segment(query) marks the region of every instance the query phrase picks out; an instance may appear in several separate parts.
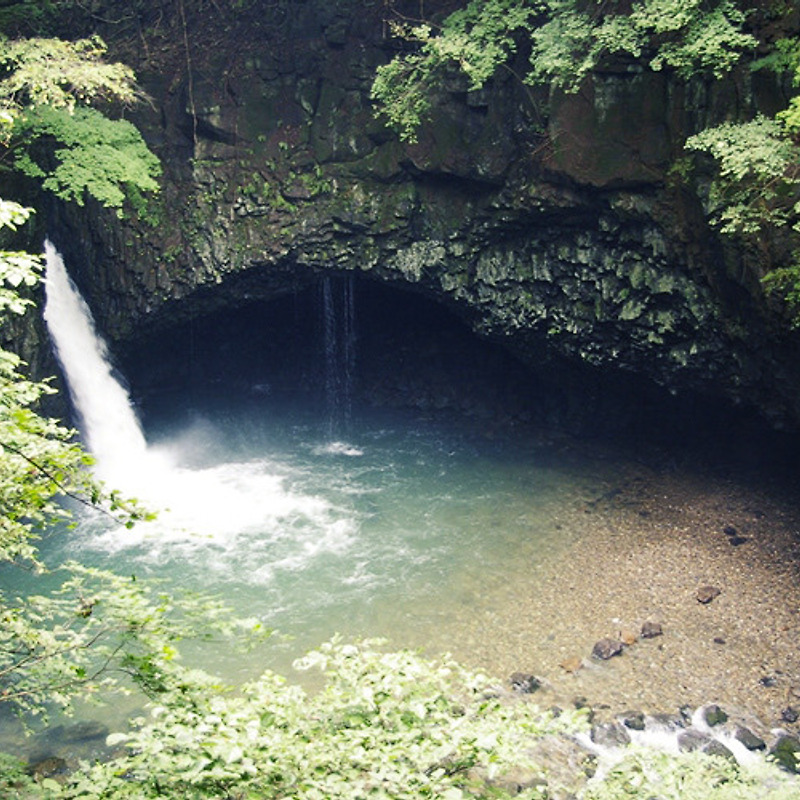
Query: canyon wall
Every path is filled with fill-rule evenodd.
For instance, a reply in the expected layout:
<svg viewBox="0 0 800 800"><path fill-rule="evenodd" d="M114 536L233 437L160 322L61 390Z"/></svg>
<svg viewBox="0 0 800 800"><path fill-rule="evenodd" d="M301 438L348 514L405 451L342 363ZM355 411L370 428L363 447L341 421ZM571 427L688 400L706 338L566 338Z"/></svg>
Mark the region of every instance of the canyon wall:
<svg viewBox="0 0 800 800"><path fill-rule="evenodd" d="M350 274L423 294L455 312L472 330L503 345L533 371L565 367L575 373L635 376L672 394L697 394L755 408L776 427L798 428L800 405L797 338L760 286L758 257L719 239L707 225L700 198L675 169L685 137L707 125L753 108L771 113L785 101L778 86L744 73L725 82L697 80L687 85L627 62L592 78L574 95L527 86L505 69L482 90L472 92L457 74L437 91L431 116L414 144L404 144L374 116L369 94L374 71L402 46L388 34L382 3L367 0L334 3L271 1L236 15L209 6L181 18L139 18L135 35L110 37L115 56L132 62L152 101L136 110L133 117L164 164L163 195L144 212L119 218L98 208L53 206L49 222L106 334L121 349L194 318L299 291L330 272Z"/></svg>

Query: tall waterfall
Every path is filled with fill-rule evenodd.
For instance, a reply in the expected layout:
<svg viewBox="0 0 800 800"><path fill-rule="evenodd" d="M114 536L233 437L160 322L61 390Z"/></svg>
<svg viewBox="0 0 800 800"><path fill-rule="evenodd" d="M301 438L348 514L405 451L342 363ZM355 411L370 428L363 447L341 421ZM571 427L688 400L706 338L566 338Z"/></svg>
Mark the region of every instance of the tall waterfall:
<svg viewBox="0 0 800 800"><path fill-rule="evenodd" d="M123 472L129 472L132 464L141 460L146 452L146 442L127 392L114 376L105 342L97 333L91 312L67 272L62 257L48 240L45 244L46 270L45 290L46 296L44 316L58 360L64 373L87 447L96 458L98 471L104 479L114 479Z"/></svg>
<svg viewBox="0 0 800 800"><path fill-rule="evenodd" d="M356 356L355 307L354 278L351 274L340 280L325 276L321 284L324 350L324 367L326 410L328 418L328 434L333 436L349 426L352 410L352 398Z"/></svg>

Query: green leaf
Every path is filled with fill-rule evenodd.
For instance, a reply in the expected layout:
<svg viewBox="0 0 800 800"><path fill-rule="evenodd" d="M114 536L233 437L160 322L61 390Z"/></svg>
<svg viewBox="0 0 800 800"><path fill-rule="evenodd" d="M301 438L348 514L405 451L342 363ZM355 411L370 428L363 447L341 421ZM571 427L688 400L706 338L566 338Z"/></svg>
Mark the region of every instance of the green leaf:
<svg viewBox="0 0 800 800"><path fill-rule="evenodd" d="M42 108L29 110L18 118L16 128L17 136L29 142L53 143L53 154L56 160L56 166L48 171L34 159L31 149L15 159L15 168L32 177L44 177L43 186L61 198L83 205L87 197L92 197L104 205L119 209L123 204L127 191L134 188L141 192L157 192L159 187L156 179L160 173L160 163L147 147L137 129L127 120L111 120L91 108L78 108L71 112L63 109Z"/></svg>

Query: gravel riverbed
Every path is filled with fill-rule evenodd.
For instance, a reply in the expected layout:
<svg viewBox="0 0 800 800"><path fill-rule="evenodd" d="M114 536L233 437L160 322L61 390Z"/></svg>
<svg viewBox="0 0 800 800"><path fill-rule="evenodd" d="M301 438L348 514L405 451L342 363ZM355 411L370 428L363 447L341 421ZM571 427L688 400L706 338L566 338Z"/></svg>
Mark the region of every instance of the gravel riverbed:
<svg viewBox="0 0 800 800"><path fill-rule="evenodd" d="M704 471L656 469L629 461L603 490L566 508L556 524L565 532L566 546L556 557L533 564L528 582L516 575L488 582L470 619L453 622L447 638L454 643L452 653L462 662L505 678L515 671L531 672L544 680L540 703L564 705L577 701L609 714L633 710L649 713L670 713L681 707L715 703L766 728L796 730L791 711L800 708L800 503L784 489L760 483L754 490L746 479L713 476ZM630 641L621 654L605 661L591 657L594 643L606 636ZM663 635L641 639L641 626L648 621L660 624ZM709 603L698 601L698 588L711 586L720 591Z"/></svg>

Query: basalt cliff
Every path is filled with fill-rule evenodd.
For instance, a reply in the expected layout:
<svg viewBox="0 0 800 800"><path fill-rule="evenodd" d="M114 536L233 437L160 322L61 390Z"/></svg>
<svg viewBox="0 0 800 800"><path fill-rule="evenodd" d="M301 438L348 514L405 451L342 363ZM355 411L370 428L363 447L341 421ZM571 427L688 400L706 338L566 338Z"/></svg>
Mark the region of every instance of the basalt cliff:
<svg viewBox="0 0 800 800"><path fill-rule="evenodd" d="M405 308L410 337L420 297L507 353L548 391L562 391L558 403L541 403L542 415L554 422L591 419L593 410L634 408L654 398L686 398L722 408L748 407L776 428L797 429L800 422L798 341L781 310L761 287L758 255L717 236L707 223L700 191L687 185L676 168L685 136L718 121L754 110L772 112L786 102L785 89L758 75L738 74L723 82L697 79L688 84L628 62L594 76L575 94L525 86L510 69L501 71L482 91L471 91L458 75L437 90L433 111L414 144L403 143L375 117L369 95L374 71L401 47L386 28L384 4L370 0L338 2L271 0L236 15L215 5L132 12L125 29L104 30L114 56L131 62L151 100L132 114L164 166L162 195L145 213L117 217L98 208L52 205L46 220L113 347L135 362L137 349L157 349L204 319L246 315L255 303L281 304L312 290L324 276L351 275L370 292L380 286L385 307ZM378 338L382 313L372 313L373 331L361 331L361 339Z"/></svg>

